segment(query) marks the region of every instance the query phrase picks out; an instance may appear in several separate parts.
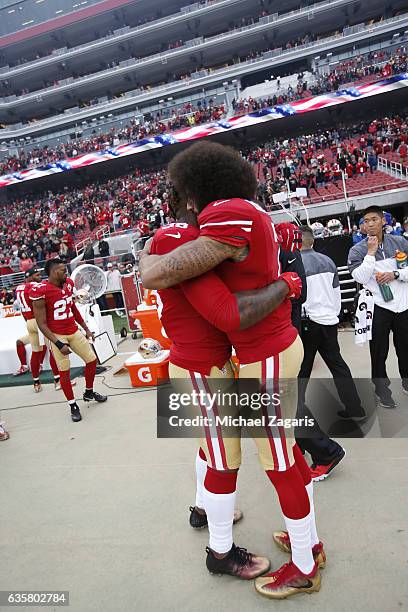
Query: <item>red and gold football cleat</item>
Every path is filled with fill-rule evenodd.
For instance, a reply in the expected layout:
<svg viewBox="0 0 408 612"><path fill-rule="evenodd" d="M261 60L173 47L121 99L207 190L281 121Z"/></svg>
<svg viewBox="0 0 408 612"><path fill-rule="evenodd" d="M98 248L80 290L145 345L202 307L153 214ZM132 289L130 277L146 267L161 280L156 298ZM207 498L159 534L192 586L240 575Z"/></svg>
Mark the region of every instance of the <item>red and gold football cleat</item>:
<svg viewBox="0 0 408 612"><path fill-rule="evenodd" d="M302 573L292 562L285 564L276 571L263 576L258 577L255 581L255 589L263 596L273 599L284 599L295 594L304 592L309 594L320 590L321 582L321 578L318 566L316 563L311 573L307 575Z"/></svg>
<svg viewBox="0 0 408 612"><path fill-rule="evenodd" d="M291 544L288 532L286 531L277 531L273 533L273 540L280 550L287 553L291 553ZM319 569L324 569L326 562L326 556L322 542L320 542L313 547L312 551L315 562L318 564Z"/></svg>

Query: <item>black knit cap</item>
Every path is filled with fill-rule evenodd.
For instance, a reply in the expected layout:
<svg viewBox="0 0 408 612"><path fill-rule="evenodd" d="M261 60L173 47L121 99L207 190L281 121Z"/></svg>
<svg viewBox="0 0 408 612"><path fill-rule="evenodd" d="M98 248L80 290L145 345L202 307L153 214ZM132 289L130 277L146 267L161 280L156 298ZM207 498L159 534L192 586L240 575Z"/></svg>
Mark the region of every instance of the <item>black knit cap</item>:
<svg viewBox="0 0 408 612"><path fill-rule="evenodd" d="M32 268L31 268L25 272L25 278L28 278L33 275L39 272L40 271L36 268L34 267Z"/></svg>

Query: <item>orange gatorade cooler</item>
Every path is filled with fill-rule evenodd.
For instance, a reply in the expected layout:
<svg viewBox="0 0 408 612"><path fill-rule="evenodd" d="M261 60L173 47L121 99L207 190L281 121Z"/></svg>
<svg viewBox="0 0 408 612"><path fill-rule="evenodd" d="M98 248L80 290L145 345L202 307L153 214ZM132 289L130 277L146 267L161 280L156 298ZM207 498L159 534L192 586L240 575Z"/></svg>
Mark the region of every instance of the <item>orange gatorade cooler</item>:
<svg viewBox="0 0 408 612"><path fill-rule="evenodd" d="M131 312L130 317L140 322L144 339L145 338L152 338L158 341L164 349L169 349L172 343L170 339L165 334L164 329L158 316L157 309L153 306L140 308L136 311Z"/></svg>
<svg viewBox="0 0 408 612"><path fill-rule="evenodd" d="M137 352L125 361L124 365L129 373L131 383L133 387L157 386L161 382L168 380L169 356L169 350L164 350L158 357L150 359L145 359Z"/></svg>

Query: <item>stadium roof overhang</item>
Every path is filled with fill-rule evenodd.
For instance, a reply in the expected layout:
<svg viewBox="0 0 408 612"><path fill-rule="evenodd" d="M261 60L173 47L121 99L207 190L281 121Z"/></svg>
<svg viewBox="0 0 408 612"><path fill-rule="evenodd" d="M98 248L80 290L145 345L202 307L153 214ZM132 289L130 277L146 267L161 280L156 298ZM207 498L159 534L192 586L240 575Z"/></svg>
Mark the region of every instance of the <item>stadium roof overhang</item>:
<svg viewBox="0 0 408 612"><path fill-rule="evenodd" d="M408 15L394 19L386 20L365 30L353 31L319 40L297 48L275 52L267 52L257 59L236 64L212 71L202 71L191 78L173 82L149 91L129 92L120 98L83 109L77 108L52 118L44 119L30 125L20 125L2 130L0 134L3 139L18 138L43 132L51 127L60 127L89 118L133 106L148 100L159 100L162 95L173 95L178 93L192 91L234 79L269 68L278 67L301 59L352 45L368 39L373 39L377 36L382 36L408 26ZM207 47L216 51L217 45L226 45L225 41L231 39L230 44L238 41L243 32L234 33L221 37L219 41L205 41L192 48L179 48L170 53L146 58L138 62L79 79L76 84L71 80L61 82L59 86L27 94L19 97L13 96L0 102L0 120L7 121L9 111L24 113L29 111L31 116L35 113L35 108L43 106L49 100L56 104L59 97L70 93L73 87L88 89L98 83L104 90L112 84L109 79L113 76L118 79L135 70L142 76L144 70L150 76L154 70L162 70L164 61L182 61L186 54L199 51L203 47Z"/></svg>

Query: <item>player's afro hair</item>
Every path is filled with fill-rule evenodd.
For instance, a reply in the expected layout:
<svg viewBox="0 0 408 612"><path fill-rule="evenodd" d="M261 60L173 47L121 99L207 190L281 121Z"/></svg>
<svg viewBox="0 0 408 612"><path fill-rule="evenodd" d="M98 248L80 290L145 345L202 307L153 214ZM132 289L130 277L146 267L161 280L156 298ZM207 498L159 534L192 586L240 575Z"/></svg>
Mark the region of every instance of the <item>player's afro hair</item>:
<svg viewBox="0 0 408 612"><path fill-rule="evenodd" d="M44 268L45 273L47 277L50 275L52 268L56 265L63 264L65 263L62 259L58 258L54 258L46 261Z"/></svg>
<svg viewBox="0 0 408 612"><path fill-rule="evenodd" d="M181 198L194 204L200 213L209 203L218 200L232 198L254 199L257 189L257 180L251 164L242 158L240 154L232 148L208 141L203 141L194 144L175 156L169 165L168 170L169 177Z"/></svg>

